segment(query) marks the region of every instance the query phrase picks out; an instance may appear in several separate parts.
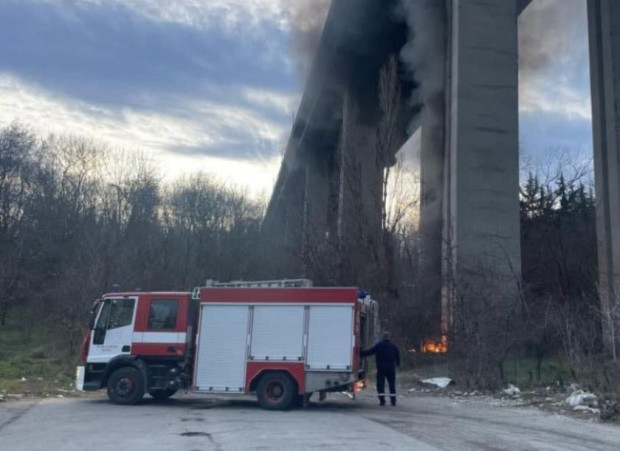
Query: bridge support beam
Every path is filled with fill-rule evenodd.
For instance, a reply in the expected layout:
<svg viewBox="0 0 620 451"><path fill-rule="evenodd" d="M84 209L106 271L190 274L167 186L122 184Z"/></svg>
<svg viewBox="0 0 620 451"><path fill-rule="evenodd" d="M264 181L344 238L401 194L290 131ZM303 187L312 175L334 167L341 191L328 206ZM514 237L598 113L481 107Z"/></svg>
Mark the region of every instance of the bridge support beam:
<svg viewBox="0 0 620 451"><path fill-rule="evenodd" d="M453 0L449 3L448 80L443 208L444 212L444 260L443 323L445 328L453 321L452 312L467 312L469 300L483 299L499 311L517 295L520 278L521 260L520 253L518 127L518 66L517 1L483 2L472 0Z"/></svg>
<svg viewBox="0 0 620 451"><path fill-rule="evenodd" d="M616 357L620 344L620 304L617 299L620 292L620 4L615 0L588 0L588 10L594 141L594 160L596 180L598 255L599 275L599 291L603 316L603 329L607 347Z"/></svg>

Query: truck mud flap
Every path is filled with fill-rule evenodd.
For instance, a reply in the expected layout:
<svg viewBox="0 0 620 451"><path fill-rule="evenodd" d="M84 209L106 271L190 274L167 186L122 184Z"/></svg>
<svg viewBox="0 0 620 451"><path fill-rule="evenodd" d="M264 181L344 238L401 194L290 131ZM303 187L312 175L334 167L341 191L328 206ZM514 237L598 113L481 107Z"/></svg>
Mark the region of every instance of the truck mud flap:
<svg viewBox="0 0 620 451"><path fill-rule="evenodd" d="M78 391L84 391L85 370L85 366L77 366L76 368L75 389Z"/></svg>

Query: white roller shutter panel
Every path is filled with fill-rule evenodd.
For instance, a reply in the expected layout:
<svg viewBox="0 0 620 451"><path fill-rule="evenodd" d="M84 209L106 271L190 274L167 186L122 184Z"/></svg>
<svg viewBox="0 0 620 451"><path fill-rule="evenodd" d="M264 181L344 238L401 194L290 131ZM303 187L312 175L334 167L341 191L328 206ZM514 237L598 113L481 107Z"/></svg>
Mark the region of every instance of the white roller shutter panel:
<svg viewBox="0 0 620 451"><path fill-rule="evenodd" d="M350 370L352 364L353 332L353 306L310 306L309 311L308 352L306 365L311 369L320 370Z"/></svg>
<svg viewBox="0 0 620 451"><path fill-rule="evenodd" d="M197 391L243 392L245 387L245 370L247 345L248 311L248 306L234 306L202 305L201 310L201 322L199 334L195 385Z"/></svg>
<svg viewBox="0 0 620 451"><path fill-rule="evenodd" d="M255 360L301 360L303 354L304 306L254 306L251 351L251 358Z"/></svg>

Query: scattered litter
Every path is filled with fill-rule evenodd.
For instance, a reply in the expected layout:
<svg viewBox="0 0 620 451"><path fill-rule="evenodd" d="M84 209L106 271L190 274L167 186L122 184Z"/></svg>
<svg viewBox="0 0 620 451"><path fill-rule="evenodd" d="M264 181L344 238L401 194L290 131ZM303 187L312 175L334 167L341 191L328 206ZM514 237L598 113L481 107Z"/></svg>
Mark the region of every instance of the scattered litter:
<svg viewBox="0 0 620 451"><path fill-rule="evenodd" d="M57 397L55 398L64 398L64 395L60 394L55 396Z"/></svg>
<svg viewBox="0 0 620 451"><path fill-rule="evenodd" d="M517 387L511 384L510 383L509 387L503 390L503 393L507 395L514 396L519 395L521 392L521 390Z"/></svg>
<svg viewBox="0 0 620 451"><path fill-rule="evenodd" d="M27 379L25 377L21 377L20 381L22 382L26 382Z"/></svg>
<svg viewBox="0 0 620 451"><path fill-rule="evenodd" d="M6 395L7 399L9 399L18 400L23 398L25 396L22 394L8 394Z"/></svg>
<svg viewBox="0 0 620 451"><path fill-rule="evenodd" d="M417 390L415 388L411 388L407 391L410 393L414 392Z"/></svg>
<svg viewBox="0 0 620 451"><path fill-rule="evenodd" d="M452 383L452 380L446 377L439 377L435 378L425 379L421 381L422 383L427 384L434 385L440 388L445 388Z"/></svg>
<svg viewBox="0 0 620 451"><path fill-rule="evenodd" d="M597 415L600 415L600 409L596 408L592 408L587 406L581 405L576 405L573 410L576 411L581 411Z"/></svg>
<svg viewBox="0 0 620 451"><path fill-rule="evenodd" d="M597 398L595 394L585 392L582 390L575 390L570 396L566 398L565 402L573 407L577 406L586 405L590 405L597 404Z"/></svg>

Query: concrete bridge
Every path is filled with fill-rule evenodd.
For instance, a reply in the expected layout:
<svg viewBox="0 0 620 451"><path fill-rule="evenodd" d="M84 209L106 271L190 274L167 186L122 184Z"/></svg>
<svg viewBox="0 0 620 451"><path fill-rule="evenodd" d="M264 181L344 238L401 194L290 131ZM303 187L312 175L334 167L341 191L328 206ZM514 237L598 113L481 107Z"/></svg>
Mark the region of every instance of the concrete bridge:
<svg viewBox="0 0 620 451"><path fill-rule="evenodd" d="M421 172L422 184L420 233L423 241L420 270L426 283L423 295L435 300L438 312L441 298L444 326L457 299L475 294L490 298L499 307L517 293L520 276L518 88L518 17L532 0L501 0L490 2L455 0L436 1L434 29L416 30L411 17L392 13L399 1L333 0L313 68L294 124L264 223L265 230L290 258L280 272L303 273L326 284L336 277L339 282L366 285L376 276L376 268L389 268L389 258L380 251L387 236L383 233L384 170L394 164L396 153L413 132L421 132ZM587 0L590 35L600 279L600 292L604 308L613 308L620 279L620 110L620 2L612 0ZM438 68L440 90L429 92L428 65L406 62L407 47L424 40L424 32L437 34L439 44L432 59Z"/></svg>

